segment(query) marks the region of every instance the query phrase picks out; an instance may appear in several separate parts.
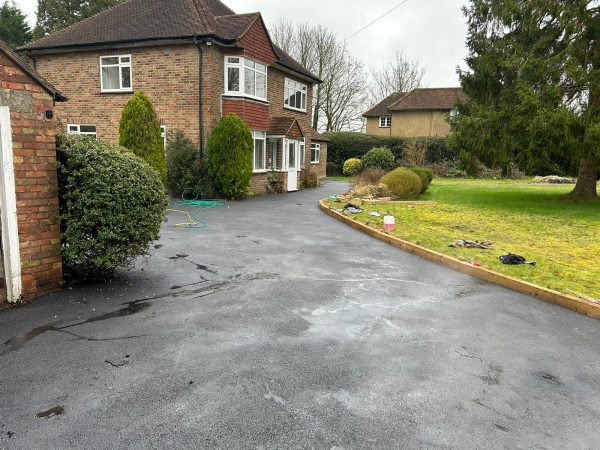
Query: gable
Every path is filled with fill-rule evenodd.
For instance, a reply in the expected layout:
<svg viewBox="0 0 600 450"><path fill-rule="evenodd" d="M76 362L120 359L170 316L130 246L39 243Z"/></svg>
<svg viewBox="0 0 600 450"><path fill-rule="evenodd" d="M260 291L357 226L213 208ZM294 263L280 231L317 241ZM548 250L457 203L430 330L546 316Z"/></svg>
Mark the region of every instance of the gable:
<svg viewBox="0 0 600 450"><path fill-rule="evenodd" d="M258 60L267 64L273 64L278 58L265 25L261 17L258 15L256 19L244 34L238 40L238 46L244 50L244 54L249 57Z"/></svg>

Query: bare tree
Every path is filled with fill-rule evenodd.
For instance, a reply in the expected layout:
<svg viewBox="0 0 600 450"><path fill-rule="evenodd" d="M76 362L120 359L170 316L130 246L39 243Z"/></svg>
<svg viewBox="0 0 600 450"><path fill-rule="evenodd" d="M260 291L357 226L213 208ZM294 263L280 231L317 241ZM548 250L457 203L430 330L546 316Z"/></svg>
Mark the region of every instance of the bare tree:
<svg viewBox="0 0 600 450"><path fill-rule="evenodd" d="M418 61L410 61L404 53L396 52L394 59L379 69L370 69L372 81L370 89L372 100L375 104L395 92L408 92L421 86L425 71Z"/></svg>

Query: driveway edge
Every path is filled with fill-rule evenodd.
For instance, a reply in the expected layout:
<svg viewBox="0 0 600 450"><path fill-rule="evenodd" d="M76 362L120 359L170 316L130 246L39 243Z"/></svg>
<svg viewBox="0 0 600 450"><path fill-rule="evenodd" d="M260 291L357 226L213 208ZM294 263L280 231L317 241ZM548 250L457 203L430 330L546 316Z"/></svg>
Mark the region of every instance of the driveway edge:
<svg viewBox="0 0 600 450"><path fill-rule="evenodd" d="M600 304L591 302L548 289L505 275L481 267L477 267L452 257L409 242L368 226L352 218L333 210L326 205L325 200L321 200L318 207L328 215L356 229L396 247L437 263L501 286L532 296L547 302L561 306L596 319L600 319Z"/></svg>

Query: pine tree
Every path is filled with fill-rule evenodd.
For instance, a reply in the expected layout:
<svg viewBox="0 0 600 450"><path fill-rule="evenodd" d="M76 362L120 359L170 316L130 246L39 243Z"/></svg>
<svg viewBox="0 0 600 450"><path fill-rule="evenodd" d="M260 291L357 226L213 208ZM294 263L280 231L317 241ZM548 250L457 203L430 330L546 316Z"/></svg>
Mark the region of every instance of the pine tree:
<svg viewBox="0 0 600 450"><path fill-rule="evenodd" d="M123 0L38 0L37 15L37 20L34 32L34 37L38 39L44 36L57 31L105 10L121 2Z"/></svg>
<svg viewBox="0 0 600 450"><path fill-rule="evenodd" d="M471 0L470 5L464 9L469 29L467 44L470 51L466 61L469 70L459 72L461 83L470 101L459 106L459 114L450 119L454 132L452 143L465 150L468 156L503 165L514 159L533 172L542 160L556 161L567 170L579 172L578 182L570 197L574 199L597 199L597 176L600 160L600 0Z"/></svg>
<svg viewBox="0 0 600 450"><path fill-rule="evenodd" d="M164 145L161 135L160 124L153 105L149 98L141 92L136 92L127 103L123 111L119 129L119 144L129 150L149 163L160 175L162 181L165 182L166 178L166 165Z"/></svg>
<svg viewBox="0 0 600 450"><path fill-rule="evenodd" d="M5 0L4 4L0 7L0 38L12 48L17 48L29 42L32 38L32 33L27 21L26 15L19 9L13 1Z"/></svg>

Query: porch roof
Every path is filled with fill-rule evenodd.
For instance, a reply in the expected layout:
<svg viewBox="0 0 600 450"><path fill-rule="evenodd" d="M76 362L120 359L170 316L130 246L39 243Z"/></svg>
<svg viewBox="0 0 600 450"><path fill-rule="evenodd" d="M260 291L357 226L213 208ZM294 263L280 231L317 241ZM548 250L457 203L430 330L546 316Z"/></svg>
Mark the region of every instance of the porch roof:
<svg viewBox="0 0 600 450"><path fill-rule="evenodd" d="M270 121L269 128L267 132L267 136L290 136L296 125L302 136L304 137L304 134L296 119L292 117L272 117Z"/></svg>

